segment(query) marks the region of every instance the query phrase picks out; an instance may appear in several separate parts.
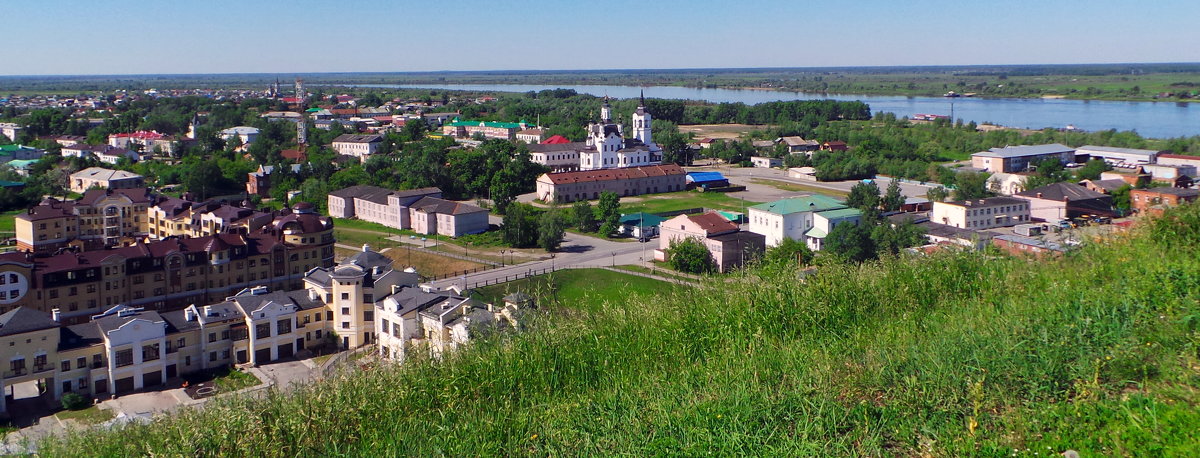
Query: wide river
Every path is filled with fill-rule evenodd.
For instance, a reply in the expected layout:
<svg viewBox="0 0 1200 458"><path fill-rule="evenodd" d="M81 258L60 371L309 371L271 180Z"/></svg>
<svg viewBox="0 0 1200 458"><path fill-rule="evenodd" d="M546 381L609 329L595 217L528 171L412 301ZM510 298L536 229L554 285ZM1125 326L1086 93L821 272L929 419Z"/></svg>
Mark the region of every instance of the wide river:
<svg viewBox="0 0 1200 458"><path fill-rule="evenodd" d="M872 112L890 112L905 116L924 114L952 115L966 121L987 122L1013 127L1039 129L1047 127L1062 128L1070 125L1089 131L1113 129L1134 130L1144 136L1159 138L1200 135L1200 104L1169 102L1129 102L1050 99L913 97L807 93L763 90L713 89L661 86L570 85L454 84L383 85L358 85L368 87L418 88L499 92L525 92L556 88L570 88L580 93L621 98L637 97L643 89L647 97L670 99L700 100L717 103L736 102L751 104L782 100L828 99L843 100L859 100L869 104Z"/></svg>

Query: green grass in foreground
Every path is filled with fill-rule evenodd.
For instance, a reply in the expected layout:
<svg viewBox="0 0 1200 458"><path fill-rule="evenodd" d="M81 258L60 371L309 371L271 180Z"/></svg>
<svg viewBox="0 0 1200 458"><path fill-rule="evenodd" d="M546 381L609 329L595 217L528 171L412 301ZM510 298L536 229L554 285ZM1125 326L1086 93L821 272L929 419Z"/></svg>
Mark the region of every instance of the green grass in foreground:
<svg viewBox="0 0 1200 458"><path fill-rule="evenodd" d="M1073 448L1085 455L1197 456L1200 441L1200 206L1190 205L1105 244L1090 244L1060 260L1040 261L965 253L882 261L862 266L828 266L798 282L794 268L754 270L718 288L637 293L594 276L586 280L614 291L590 297L586 305L531 321L526 332L482 339L439 361L414 359L400 367L346 374L287 394L270 392L265 399L218 399L204 408L113 431L90 431L40 444L44 455L353 455L547 456L622 455L882 456L887 455L986 456L1044 456Z"/></svg>
<svg viewBox="0 0 1200 458"><path fill-rule="evenodd" d="M74 420L84 425L98 424L113 418L115 414L110 410L104 410L96 406L92 406L87 408L78 410L63 410L54 415L61 420Z"/></svg>
<svg viewBox="0 0 1200 458"><path fill-rule="evenodd" d="M594 269L568 269L515 281L477 289L478 298L486 302L500 304L505 295L515 292L524 292L534 297L539 306L550 308L588 308L630 295L653 294L657 292L666 292L677 286L658 280L596 268Z"/></svg>
<svg viewBox="0 0 1200 458"><path fill-rule="evenodd" d="M237 370L232 370L227 373L214 378L213 380L220 393L227 393L254 386L259 385L261 382L255 375Z"/></svg>

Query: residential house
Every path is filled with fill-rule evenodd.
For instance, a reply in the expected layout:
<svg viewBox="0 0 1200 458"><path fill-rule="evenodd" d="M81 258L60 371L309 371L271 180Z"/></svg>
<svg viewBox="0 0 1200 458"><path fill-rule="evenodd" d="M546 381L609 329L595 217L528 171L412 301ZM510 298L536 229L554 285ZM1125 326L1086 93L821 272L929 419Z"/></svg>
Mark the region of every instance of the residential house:
<svg viewBox="0 0 1200 458"><path fill-rule="evenodd" d="M72 192L83 193L92 188L111 189L133 189L145 187L144 177L134 173L121 170L114 170L97 167L89 167L78 172L71 174L69 178L70 183L69 187Z"/></svg>
<svg viewBox="0 0 1200 458"><path fill-rule="evenodd" d="M10 162L14 160L35 160L39 159L45 155L45 150L23 145L9 144L11 145L0 145L0 163Z"/></svg>
<svg viewBox="0 0 1200 458"><path fill-rule="evenodd" d="M530 153L530 161L550 168L554 172L574 171L579 169L581 152L589 150L585 142L556 142L552 143L529 144L527 147Z"/></svg>
<svg viewBox="0 0 1200 458"><path fill-rule="evenodd" d="M526 129L516 132L515 136L515 140L524 142L530 145L541 143L546 133L544 129L538 128L534 128L532 129Z"/></svg>
<svg viewBox="0 0 1200 458"><path fill-rule="evenodd" d="M771 247L778 246L786 238L804 242L811 249L815 251L822 249L824 240L836 225L843 223L858 224L861 218L861 211L850 208L841 201L824 195L814 195L785 199L753 206L748 208L749 231L763 235L766 246Z"/></svg>
<svg viewBox="0 0 1200 458"><path fill-rule="evenodd" d="M783 160L780 158L765 157L757 156L752 156L751 161L754 167L761 168L774 168L783 166Z"/></svg>
<svg viewBox="0 0 1200 458"><path fill-rule="evenodd" d="M820 149L821 147L821 143L815 140L806 140L799 136L786 136L778 139L777 141L785 144L790 154L797 154L802 153L809 154Z"/></svg>
<svg viewBox="0 0 1200 458"><path fill-rule="evenodd" d="M127 159L132 162L136 162L141 160L141 156L136 152L123 148L115 147L108 145L91 145L79 143L74 145L63 147L60 153L65 157L92 157L103 163L115 164L123 158Z"/></svg>
<svg viewBox="0 0 1200 458"><path fill-rule="evenodd" d="M823 151L848 151L849 147L844 141L838 141L827 141L822 144L820 149Z"/></svg>
<svg viewBox="0 0 1200 458"><path fill-rule="evenodd" d="M260 133L258 128L247 126L238 126L222 130L217 134L220 138L228 142L234 138L238 138L242 146L248 145L254 142Z"/></svg>
<svg viewBox="0 0 1200 458"><path fill-rule="evenodd" d="M376 304L378 346L381 357L403 363L410 351L421 350L437 358L467 343L477 333L519 328L522 312L533 306L532 301L522 293L510 294L504 298L504 306L500 309L464 296L453 289L440 291L425 287L405 287Z"/></svg>
<svg viewBox="0 0 1200 458"><path fill-rule="evenodd" d="M246 184L246 192L252 195L257 195L261 197L271 197L271 177L276 171L276 167L269 165L260 165L256 171L248 173L248 180ZM289 171L293 174L298 174L303 167L299 164L292 164Z"/></svg>
<svg viewBox="0 0 1200 458"><path fill-rule="evenodd" d="M1111 194L1115 191L1121 188L1130 185L1121 179L1102 179L1100 180L1084 180L1079 183L1081 185L1092 191L1093 191L1105 194Z"/></svg>
<svg viewBox="0 0 1200 458"><path fill-rule="evenodd" d="M948 202L934 202L930 218L932 222L965 229L979 230L997 227L1006 227L1029 222L1031 217L1029 201L1022 198L1010 197L993 197L982 199Z"/></svg>
<svg viewBox="0 0 1200 458"><path fill-rule="evenodd" d="M622 215L619 219L621 227L619 231L622 235L630 236L639 239L648 239L657 236L659 227L667 219L660 216L642 212L627 214Z"/></svg>
<svg viewBox="0 0 1200 458"><path fill-rule="evenodd" d="M376 153L382 143L382 136L373 134L366 135L348 134L344 134L335 138L332 143L332 147L338 154L352 156L357 158L364 163L369 156Z"/></svg>
<svg viewBox="0 0 1200 458"><path fill-rule="evenodd" d="M0 135L7 137L11 141L17 141L19 135L25 129L21 124L7 122L5 123L0 123Z"/></svg>
<svg viewBox="0 0 1200 458"><path fill-rule="evenodd" d="M1084 186L1067 183L1055 183L1015 194L1015 197L1020 197L1029 201L1030 207L1030 216L1036 220L1052 222L1078 217L1083 215L1104 216L1118 216L1113 206L1112 196L1088 189Z"/></svg>
<svg viewBox="0 0 1200 458"><path fill-rule="evenodd" d="M704 245L708 250L720 272L725 272L742 265L765 250L765 238L761 234L740 230L738 226L715 212L711 211L700 215L679 215L663 222L660 226L660 247L654 252L657 261L667 261L667 252L672 243L688 239L695 239Z"/></svg>
<svg viewBox="0 0 1200 458"><path fill-rule="evenodd" d="M997 172L990 175L986 181L986 185L988 189L997 194L1007 196L1021 192L1025 190L1025 185L1029 176L1025 173L1011 173Z"/></svg>
<svg viewBox="0 0 1200 458"><path fill-rule="evenodd" d="M972 154L972 167L989 172L1002 172L1006 173L1023 172L1047 159L1055 159L1064 165L1075 161L1075 149L1059 144L1009 146L1001 148L992 148L987 151Z"/></svg>
<svg viewBox="0 0 1200 458"><path fill-rule="evenodd" d="M133 149L147 155L152 154L156 155L162 153L174 155L178 149L178 143L174 137L169 136L153 131L138 131L130 133L121 133L109 135L108 140L108 144L114 147L128 149Z"/></svg>
<svg viewBox="0 0 1200 458"><path fill-rule="evenodd" d="M1121 180L1133 187L1138 187L1146 185L1150 182L1152 177L1150 173L1144 171L1141 166L1135 166L1131 168L1114 168L1108 171L1102 172L1100 178L1105 181L1112 180Z"/></svg>

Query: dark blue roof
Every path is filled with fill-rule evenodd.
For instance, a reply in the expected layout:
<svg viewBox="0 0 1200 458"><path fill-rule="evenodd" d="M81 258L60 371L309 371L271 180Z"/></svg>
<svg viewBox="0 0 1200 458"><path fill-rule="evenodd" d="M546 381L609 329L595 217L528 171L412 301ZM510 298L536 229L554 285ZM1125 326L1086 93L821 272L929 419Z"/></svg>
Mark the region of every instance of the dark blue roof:
<svg viewBox="0 0 1200 458"><path fill-rule="evenodd" d="M701 182L724 181L727 179L719 172L687 172L687 181L692 182Z"/></svg>

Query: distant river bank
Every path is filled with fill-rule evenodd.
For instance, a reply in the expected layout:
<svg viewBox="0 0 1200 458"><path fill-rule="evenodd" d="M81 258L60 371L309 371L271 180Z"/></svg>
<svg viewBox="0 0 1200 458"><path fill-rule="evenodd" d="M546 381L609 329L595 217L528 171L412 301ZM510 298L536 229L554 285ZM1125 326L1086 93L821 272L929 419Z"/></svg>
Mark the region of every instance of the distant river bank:
<svg viewBox="0 0 1200 458"><path fill-rule="evenodd" d="M1200 107L1186 102L1137 102L1055 99L914 97L902 96L880 96L845 94L823 94L755 89L721 89L666 86L572 85L466 84L364 84L343 86L358 87L459 90L490 92L526 92L557 88L572 89L580 93L621 98L637 97L642 90L647 97L669 99L700 100L715 103L737 103L754 104L783 100L810 100L814 99L859 100L869 104L872 112L891 112L906 117L916 114L952 115L965 121L986 122L1012 127L1033 129L1074 127L1090 131L1109 130L1134 130L1146 137L1161 138L1200 135Z"/></svg>

